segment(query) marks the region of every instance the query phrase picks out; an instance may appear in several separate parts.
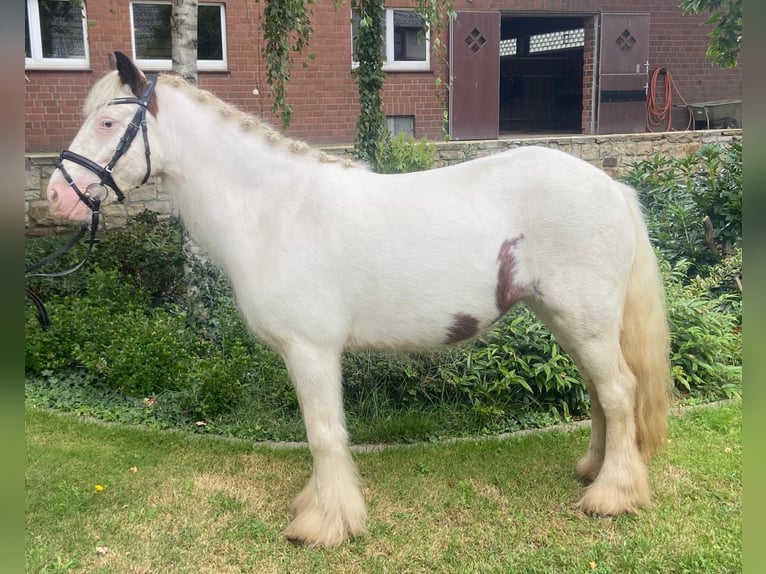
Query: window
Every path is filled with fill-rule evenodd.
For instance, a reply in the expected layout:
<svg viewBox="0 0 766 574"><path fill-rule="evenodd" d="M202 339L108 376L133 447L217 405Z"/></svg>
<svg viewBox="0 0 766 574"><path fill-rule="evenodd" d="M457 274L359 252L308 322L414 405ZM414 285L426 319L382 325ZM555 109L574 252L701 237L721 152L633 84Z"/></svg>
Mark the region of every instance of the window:
<svg viewBox="0 0 766 574"><path fill-rule="evenodd" d="M87 29L84 14L85 7L80 8L67 0L26 0L25 7L25 67L29 69L44 68L89 69L87 43Z"/></svg>
<svg viewBox="0 0 766 574"><path fill-rule="evenodd" d="M170 70L172 65L171 58L172 53L170 24L171 18L171 4L167 2L132 2L131 7L131 29L133 42L134 58L140 67L159 70ZM227 64L225 22L225 12L223 4L204 4L200 3L198 7L198 70L204 71L227 70Z"/></svg>
<svg viewBox="0 0 766 574"><path fill-rule="evenodd" d="M386 125L391 136L395 136L402 132L407 136L414 136L414 125L415 117L413 116L395 115L397 116L386 116Z"/></svg>
<svg viewBox="0 0 766 574"><path fill-rule="evenodd" d="M530 36L529 53L552 51L584 46L584 28L571 30L547 33Z"/></svg>
<svg viewBox="0 0 766 574"><path fill-rule="evenodd" d="M399 9L386 9L385 14L383 56L383 71L430 71L430 62L429 37L428 33L423 31L424 22L422 17L413 10ZM352 11L352 64L355 68L358 64L355 51L358 23L358 15L356 11Z"/></svg>
<svg viewBox="0 0 766 574"><path fill-rule="evenodd" d="M517 40L514 38L510 38L512 39L500 40L499 45L500 56L502 57L515 55L517 51Z"/></svg>

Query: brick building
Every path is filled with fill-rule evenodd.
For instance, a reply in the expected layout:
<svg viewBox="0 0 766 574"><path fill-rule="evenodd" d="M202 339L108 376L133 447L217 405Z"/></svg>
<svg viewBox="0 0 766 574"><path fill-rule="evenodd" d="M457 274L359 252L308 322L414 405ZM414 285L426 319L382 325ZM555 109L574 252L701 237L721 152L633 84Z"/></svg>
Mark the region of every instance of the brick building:
<svg viewBox="0 0 766 574"><path fill-rule="evenodd" d="M742 68L719 69L704 57L708 39L703 17L682 16L675 0L649 0L639 3L626 0L457 0L458 19L442 33L442 43L451 49L443 58L434 57L418 37L417 16L407 10L407 1L388 2L384 105L390 128L441 140L445 127L455 139L490 139L514 133L578 133L589 134L645 131L646 86L656 68L665 68L672 76L678 91L672 93L673 103L742 98ZM25 111L27 152L55 151L68 145L81 123L80 108L90 86L110 67L109 53L117 49L135 57L144 71L169 70L169 1L85 0L85 19L80 21L78 10L63 0L27 0ZM318 0L312 5L314 35L306 55L295 60L287 98L294 110L289 135L316 144L346 144L355 140L358 111L357 89L352 77L352 15L348 4L334 8L331 0ZM200 2L199 85L227 101L278 124L269 112L271 102L260 55L263 45L260 29L262 4L249 0L221 2ZM686 126L686 109L676 109L676 126ZM443 122L445 108L449 110L449 124ZM446 82L438 88L438 76Z"/></svg>

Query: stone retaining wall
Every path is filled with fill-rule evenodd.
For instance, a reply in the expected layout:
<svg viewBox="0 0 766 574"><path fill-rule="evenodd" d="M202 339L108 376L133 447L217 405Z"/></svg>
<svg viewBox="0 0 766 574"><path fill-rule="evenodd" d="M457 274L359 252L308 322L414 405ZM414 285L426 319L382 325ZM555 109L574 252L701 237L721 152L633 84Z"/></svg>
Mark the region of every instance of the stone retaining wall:
<svg viewBox="0 0 766 574"><path fill-rule="evenodd" d="M536 145L559 149L589 162L616 178L627 170L630 163L651 158L656 155L678 158L694 152L702 145L715 143L726 144L741 140L742 129L715 130L585 136L530 137L464 142L436 142L437 152L435 167L453 164L523 146ZM51 233L70 228L49 217L45 193L47 182L54 167L53 160L56 154L26 154L25 227L27 235L31 236ZM118 204L111 195L102 209L106 227L116 227L124 225L127 218L148 209L163 214L171 214L174 208L172 200L158 182L151 181L139 189L130 191L124 204ZM352 146L323 148L328 152L340 155L351 155Z"/></svg>

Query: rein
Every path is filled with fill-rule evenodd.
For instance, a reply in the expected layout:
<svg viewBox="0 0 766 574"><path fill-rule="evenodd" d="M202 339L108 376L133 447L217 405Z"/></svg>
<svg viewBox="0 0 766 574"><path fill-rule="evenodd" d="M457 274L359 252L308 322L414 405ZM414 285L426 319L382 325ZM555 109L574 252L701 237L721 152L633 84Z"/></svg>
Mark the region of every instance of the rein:
<svg viewBox="0 0 766 574"><path fill-rule="evenodd" d="M101 201L99 197L90 197L88 204L92 211L91 223L82 225L80 229L66 244L61 246L52 253L25 269L25 278L34 277L63 277L74 273L84 265L98 240L96 236L98 228L100 214L99 207ZM75 266L65 271L46 273L32 273L57 259L67 252L82 239L86 232L90 232L87 241L88 249L83 259ZM36 305L38 322L44 331L49 330L50 326L49 316L40 295L30 288L25 286L25 294Z"/></svg>
<svg viewBox="0 0 766 574"><path fill-rule="evenodd" d="M63 150L55 162L56 168L60 170L66 181L82 202L91 208L91 224L84 224L70 241L39 261L25 268L25 277L63 277L74 273L84 265L98 240L96 234L99 226L101 197L91 193L90 188L95 185L113 189L120 203L126 198L113 179L112 172L117 161L128 151L140 128L143 138L146 163L146 173L139 186L144 184L149 179L151 172L150 150L146 122L146 112L157 82L157 75L147 77L147 85L142 97L126 97L113 99L106 105L135 104L139 106L121 139L111 159L106 166L102 166L88 158L69 150ZM57 259L67 252L89 232L87 241L88 249L82 261L70 269L64 271L48 273L32 273ZM89 185L85 192L81 191L63 165L63 160L71 161L93 172L99 179L99 183ZM29 287L25 287L26 296L30 298L36 307L38 321L42 329L46 331L50 329L50 320L41 296Z"/></svg>

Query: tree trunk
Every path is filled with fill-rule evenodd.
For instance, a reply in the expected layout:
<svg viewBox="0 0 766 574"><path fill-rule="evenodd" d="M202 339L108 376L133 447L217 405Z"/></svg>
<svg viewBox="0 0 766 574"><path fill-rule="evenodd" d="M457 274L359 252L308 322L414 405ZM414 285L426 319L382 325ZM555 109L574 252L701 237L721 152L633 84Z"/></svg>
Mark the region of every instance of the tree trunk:
<svg viewBox="0 0 766 574"><path fill-rule="evenodd" d="M172 71L193 85L197 85L197 26L198 0L173 0L171 16Z"/></svg>
<svg viewBox="0 0 766 574"><path fill-rule="evenodd" d="M193 85L197 85L197 62L198 0L173 0L171 15L171 38L172 72ZM209 310L201 301L200 292L194 273L195 267L200 270L201 264L208 263L208 258L201 249L191 238L188 232L184 227L183 236L183 250L185 257L184 269L187 288L188 312L191 319L205 319L209 317Z"/></svg>

